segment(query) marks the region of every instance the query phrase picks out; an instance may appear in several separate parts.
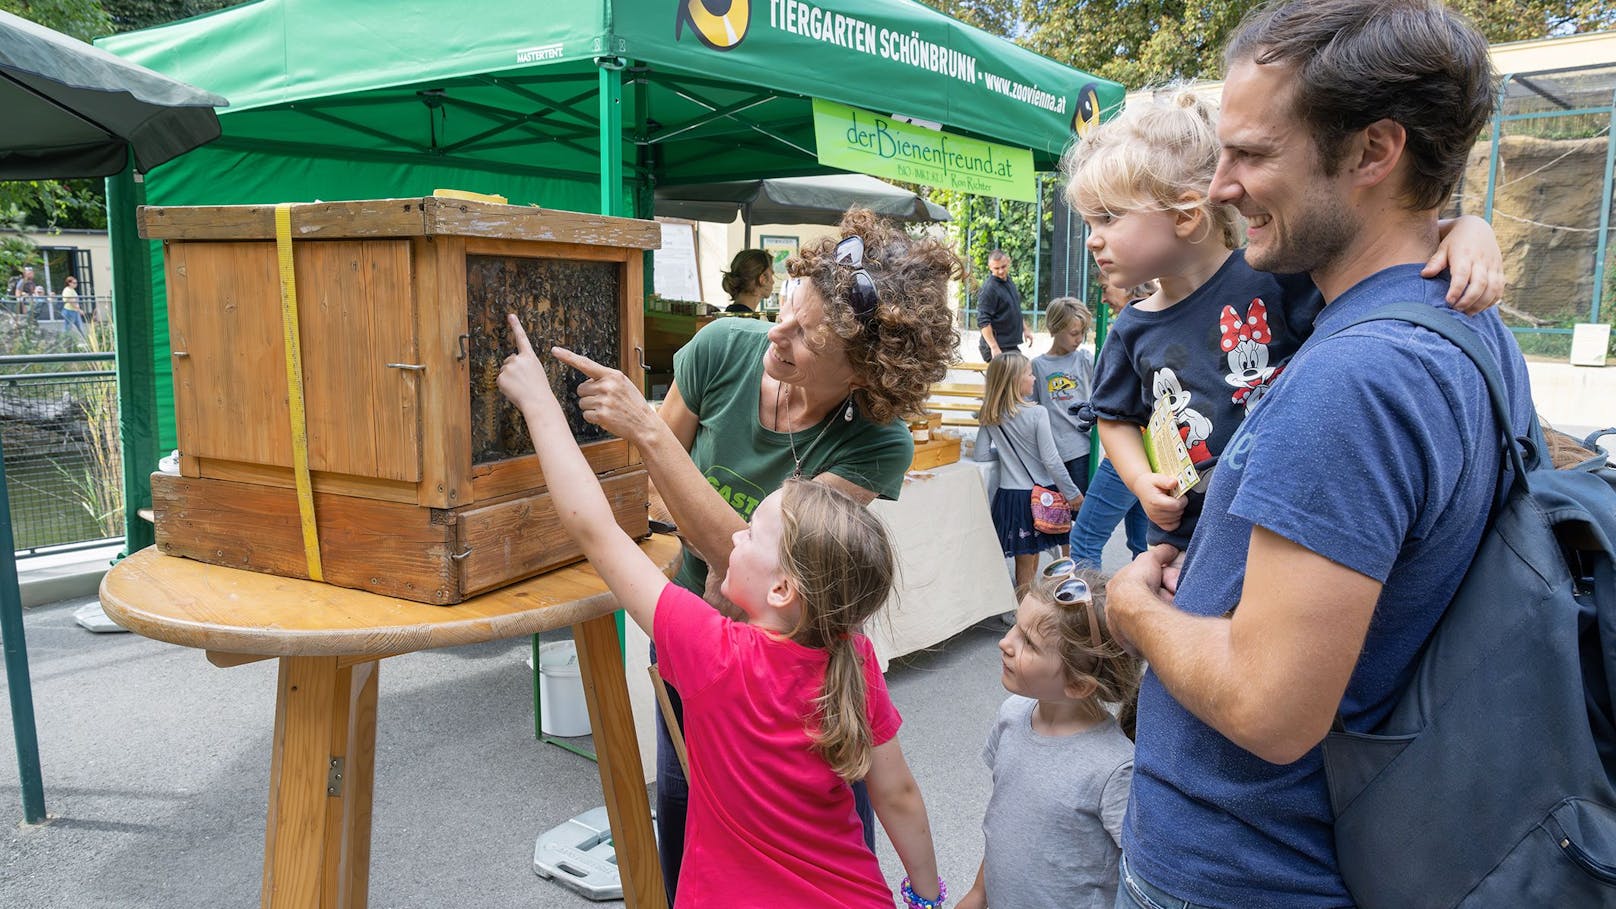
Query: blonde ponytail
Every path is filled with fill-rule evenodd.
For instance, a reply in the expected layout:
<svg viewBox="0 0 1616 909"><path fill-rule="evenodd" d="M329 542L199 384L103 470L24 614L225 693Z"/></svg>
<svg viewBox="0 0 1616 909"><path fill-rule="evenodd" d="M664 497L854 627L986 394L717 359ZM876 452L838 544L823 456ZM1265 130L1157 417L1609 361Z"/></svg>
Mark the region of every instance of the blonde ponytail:
<svg viewBox="0 0 1616 909"><path fill-rule="evenodd" d="M842 779L850 782L862 779L868 774L873 746L873 734L869 723L866 702L867 691L862 663L851 639L843 638L831 643L823 692L815 701L817 726L811 737L816 750Z"/></svg>
<svg viewBox="0 0 1616 909"><path fill-rule="evenodd" d="M780 566L796 581L802 601L801 617L790 638L798 643L828 651L824 686L807 727L815 749L839 776L851 782L865 777L870 767L874 736L869 723L864 668L854 637L866 621L887 601L896 572L896 559L881 521L853 498L820 482L790 479L783 488Z"/></svg>

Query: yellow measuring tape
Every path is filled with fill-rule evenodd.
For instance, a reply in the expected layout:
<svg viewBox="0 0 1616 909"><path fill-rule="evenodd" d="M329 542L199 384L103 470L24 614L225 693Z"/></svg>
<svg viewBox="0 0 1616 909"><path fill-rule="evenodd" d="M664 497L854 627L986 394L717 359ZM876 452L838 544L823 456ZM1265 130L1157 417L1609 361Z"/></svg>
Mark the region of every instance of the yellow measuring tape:
<svg viewBox="0 0 1616 909"><path fill-rule="evenodd" d="M291 231L291 202L277 205L275 213L276 240L280 282L283 337L293 453L293 468L308 572L311 580L324 581L308 461L308 444L303 389L303 378Z"/></svg>

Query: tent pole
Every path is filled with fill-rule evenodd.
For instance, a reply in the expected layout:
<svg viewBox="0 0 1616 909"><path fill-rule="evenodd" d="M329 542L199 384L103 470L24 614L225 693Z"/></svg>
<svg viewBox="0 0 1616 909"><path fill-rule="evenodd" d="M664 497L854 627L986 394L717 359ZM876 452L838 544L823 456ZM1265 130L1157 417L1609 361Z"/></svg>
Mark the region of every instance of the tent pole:
<svg viewBox="0 0 1616 909"><path fill-rule="evenodd" d="M124 490L125 556L155 543L153 527L139 516L139 511L151 504L150 472L156 468L159 455L155 421L157 412L150 243L139 238L135 210L146 201L143 178L134 171L132 159L123 172L106 180L109 230L113 260L113 304L121 450Z"/></svg>
<svg viewBox="0 0 1616 909"><path fill-rule="evenodd" d="M5 669L22 794L25 823L40 824L46 817L38 743L23 621L8 490L6 486L3 458L0 458L0 606L0 640L3 644Z"/></svg>
<svg viewBox="0 0 1616 909"><path fill-rule="evenodd" d="M622 198L623 194L622 115L622 81L621 72L626 61L616 57L598 57L596 61L599 78L599 121L600 143L601 215L620 216L624 214Z"/></svg>

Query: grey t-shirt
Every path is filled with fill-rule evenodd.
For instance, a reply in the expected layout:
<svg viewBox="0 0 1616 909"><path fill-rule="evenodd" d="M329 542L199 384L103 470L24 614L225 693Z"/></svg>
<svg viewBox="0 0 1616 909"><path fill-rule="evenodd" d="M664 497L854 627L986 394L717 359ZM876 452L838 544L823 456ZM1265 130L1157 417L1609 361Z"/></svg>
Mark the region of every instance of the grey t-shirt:
<svg viewBox="0 0 1616 909"><path fill-rule="evenodd" d="M978 461L998 460L1000 465L999 490L1030 490L1036 485L1056 487L1069 502L1078 500L1080 491L1067 472L1056 448L1048 415L1044 408L1035 404L1024 404L1012 415L998 424L982 426L977 435L973 457Z"/></svg>
<svg viewBox="0 0 1616 909"><path fill-rule="evenodd" d="M1132 779L1134 746L1112 719L1074 736L1045 736L1032 731L1031 720L1036 700L1013 694L1004 702L983 751L983 759L992 772L993 790L983 823L985 839L985 886L988 909L1112 909L1118 888L1121 828Z"/></svg>
<svg viewBox="0 0 1616 909"><path fill-rule="evenodd" d="M1078 418L1070 412L1070 407L1088 401L1092 390L1095 365L1089 351L1078 348L1063 356L1044 354L1032 359L1031 366L1035 376L1035 398L1047 411L1059 456L1065 462L1088 455L1091 446L1089 433L1078 428Z"/></svg>

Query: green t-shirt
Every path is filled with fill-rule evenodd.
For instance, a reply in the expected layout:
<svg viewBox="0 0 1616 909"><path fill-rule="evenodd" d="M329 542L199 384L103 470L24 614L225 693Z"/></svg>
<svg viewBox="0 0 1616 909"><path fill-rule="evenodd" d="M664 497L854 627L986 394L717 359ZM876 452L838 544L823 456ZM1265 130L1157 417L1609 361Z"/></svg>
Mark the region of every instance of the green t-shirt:
<svg viewBox="0 0 1616 909"><path fill-rule="evenodd" d="M787 433L768 430L759 424L760 394L769 323L750 319L718 319L701 330L674 357L675 383L685 404L700 421L690 456L709 482L741 517L749 521L756 506L797 470ZM913 455L913 439L902 421L879 425L859 414L851 421L844 420L845 408L837 407L819 425L794 432L797 455L801 457L803 477L813 478L827 471L887 499L896 499ZM699 595L704 591L708 567L687 550L675 583Z"/></svg>

